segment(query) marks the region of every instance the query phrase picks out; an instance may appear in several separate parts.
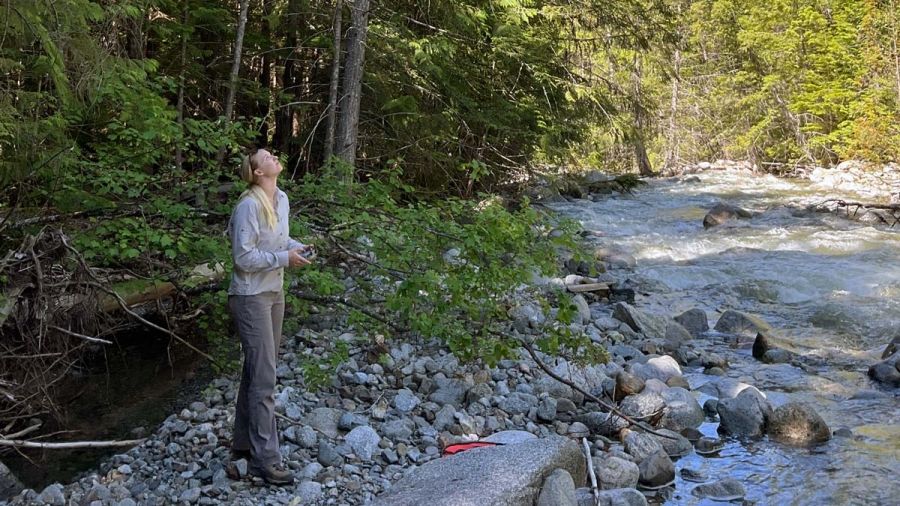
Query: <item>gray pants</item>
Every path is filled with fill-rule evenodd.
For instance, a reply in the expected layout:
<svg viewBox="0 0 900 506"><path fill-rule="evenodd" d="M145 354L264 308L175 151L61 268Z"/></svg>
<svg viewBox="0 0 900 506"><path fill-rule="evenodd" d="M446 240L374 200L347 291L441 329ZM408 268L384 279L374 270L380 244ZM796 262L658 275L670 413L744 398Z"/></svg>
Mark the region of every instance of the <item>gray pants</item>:
<svg viewBox="0 0 900 506"><path fill-rule="evenodd" d="M258 467L279 463L282 459L280 455L274 403L274 391L276 380L276 363L281 340L282 325L284 313L284 292L265 292L257 295L230 295L228 299L229 308L235 322L241 340L243 355L243 366L236 407L232 446L236 450L250 450L252 457L251 464Z"/></svg>

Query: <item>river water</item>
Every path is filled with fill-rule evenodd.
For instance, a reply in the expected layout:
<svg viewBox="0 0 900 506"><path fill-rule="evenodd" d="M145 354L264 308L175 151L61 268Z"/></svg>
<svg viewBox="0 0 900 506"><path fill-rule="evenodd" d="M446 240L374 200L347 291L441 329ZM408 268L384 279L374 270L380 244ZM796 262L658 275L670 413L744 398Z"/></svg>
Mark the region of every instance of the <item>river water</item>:
<svg viewBox="0 0 900 506"><path fill-rule="evenodd" d="M722 310L735 309L755 314L769 322L787 347L801 356L795 364L766 365L754 360L747 349L730 348L713 333L707 338L710 350L726 355L731 365L725 374L762 389L775 407L789 400L809 401L832 428L849 427L854 437L837 437L815 448L793 448L768 440L731 440L718 457L706 458L693 454L678 460L675 467L701 471L713 479L736 477L747 489L746 501L758 504L900 504L900 391L875 384L865 375L869 365L878 361L885 344L900 333L900 230L849 219L829 213L805 212L806 206L832 198L871 201L871 196L831 190L803 180L789 180L734 171L707 172L689 180L656 180L631 195L617 195L595 201L583 200L551 204L551 208L582 223L596 244L634 256L637 267L621 273L638 291L636 306L660 314L675 315L694 307L705 310L712 326ZM719 201L753 211L754 217L705 230L701 222L706 212ZM678 478L675 492L665 504L705 504L690 494L693 485ZM687 368L685 374L694 389L718 378ZM700 430L714 436L718 424L708 422Z"/></svg>

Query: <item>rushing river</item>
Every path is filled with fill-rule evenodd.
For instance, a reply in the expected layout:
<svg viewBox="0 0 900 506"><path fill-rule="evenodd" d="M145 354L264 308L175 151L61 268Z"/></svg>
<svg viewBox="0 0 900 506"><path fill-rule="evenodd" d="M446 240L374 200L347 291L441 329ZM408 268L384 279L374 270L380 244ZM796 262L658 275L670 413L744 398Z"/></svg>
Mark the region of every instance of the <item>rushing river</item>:
<svg viewBox="0 0 900 506"><path fill-rule="evenodd" d="M735 477L746 486L746 500L759 505L866 504L900 504L900 390L877 385L866 377L868 366L878 361L885 344L900 333L900 230L850 220L833 214L803 212L807 205L833 198L868 201L870 196L834 192L807 182L737 172L704 172L697 181L659 180L637 190L636 194L552 204L553 209L581 222L598 245L632 255L638 265L626 275L638 291L637 306L659 314L675 315L694 306L706 311L712 325L724 309L736 309L762 316L799 357L798 366L788 364L766 365L754 360L747 349L730 349L719 340L715 352L726 354L731 365L725 374L761 388L776 407L789 400L809 401L832 428L849 427L854 437L837 437L815 448L793 448L766 440L731 441L717 457L706 458L693 454L676 461L676 467L702 471L712 479ZM719 201L753 211L754 217L705 230L702 221L706 211ZM690 494L693 485L678 478L676 492L665 504L705 504ZM717 378L687 368L685 374L694 389ZM708 423L700 429L714 436L718 424Z"/></svg>

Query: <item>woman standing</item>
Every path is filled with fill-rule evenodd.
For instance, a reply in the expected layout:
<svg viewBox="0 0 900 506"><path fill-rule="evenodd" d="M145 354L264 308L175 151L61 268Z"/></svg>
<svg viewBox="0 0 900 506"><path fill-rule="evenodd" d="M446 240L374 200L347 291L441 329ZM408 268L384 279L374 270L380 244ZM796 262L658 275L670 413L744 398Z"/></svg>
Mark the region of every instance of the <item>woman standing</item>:
<svg viewBox="0 0 900 506"><path fill-rule="evenodd" d="M302 267L311 263L302 256L311 248L290 238L288 222L289 206L286 194L277 188L277 177L283 169L278 159L265 149L259 149L243 159L240 176L249 185L233 211L229 227L234 266L229 291L228 304L240 336L243 355L242 375L237 400L232 445L232 457L248 459L250 474L261 477L268 483L282 485L293 483L293 475L282 466L274 406L277 355L280 346L284 308L283 277L284 267Z"/></svg>

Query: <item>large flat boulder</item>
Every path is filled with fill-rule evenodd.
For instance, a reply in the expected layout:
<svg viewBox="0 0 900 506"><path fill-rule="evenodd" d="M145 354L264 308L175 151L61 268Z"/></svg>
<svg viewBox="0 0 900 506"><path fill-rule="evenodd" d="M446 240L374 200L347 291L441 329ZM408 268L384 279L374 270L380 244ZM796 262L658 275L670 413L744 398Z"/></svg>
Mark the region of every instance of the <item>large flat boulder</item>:
<svg viewBox="0 0 900 506"><path fill-rule="evenodd" d="M580 446L574 441L561 437L552 437L532 440L510 445L478 448L435 460L413 470L372 502L371 506L532 506L540 493L545 479L556 469L564 469L571 475L576 487L584 485L586 474L585 460Z"/></svg>

